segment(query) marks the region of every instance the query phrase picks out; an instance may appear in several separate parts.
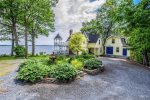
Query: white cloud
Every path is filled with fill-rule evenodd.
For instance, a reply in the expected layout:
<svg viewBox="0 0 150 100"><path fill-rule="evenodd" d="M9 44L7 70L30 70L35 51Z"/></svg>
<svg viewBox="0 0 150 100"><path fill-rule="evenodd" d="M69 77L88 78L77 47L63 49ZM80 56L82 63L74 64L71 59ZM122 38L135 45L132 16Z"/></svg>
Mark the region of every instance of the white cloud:
<svg viewBox="0 0 150 100"><path fill-rule="evenodd" d="M42 37L36 40L36 43L41 45L44 44L53 44L53 39L56 34L56 33L60 33L64 40L64 42L67 38L69 34L69 30L72 29L75 31L79 31L81 27L82 27L81 22L86 21L88 21L96 17L96 13L95 11L106 1L104 0L96 0L92 2L89 1L91 0L59 0L59 2L55 8L54 9L55 16L56 22L55 21L56 32L54 33L49 33L51 34L48 38Z"/></svg>

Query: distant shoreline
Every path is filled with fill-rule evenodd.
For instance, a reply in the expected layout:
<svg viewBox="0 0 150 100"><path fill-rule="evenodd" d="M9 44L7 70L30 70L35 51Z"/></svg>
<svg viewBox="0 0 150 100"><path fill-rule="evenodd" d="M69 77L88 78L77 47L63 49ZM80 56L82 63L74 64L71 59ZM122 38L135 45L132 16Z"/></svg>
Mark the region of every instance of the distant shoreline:
<svg viewBox="0 0 150 100"><path fill-rule="evenodd" d="M37 46L55 46L53 45L34 45ZM11 45L0 45L1 46L13 46ZM33 45L29 45L27 46L31 46ZM26 45L21 45L24 46Z"/></svg>

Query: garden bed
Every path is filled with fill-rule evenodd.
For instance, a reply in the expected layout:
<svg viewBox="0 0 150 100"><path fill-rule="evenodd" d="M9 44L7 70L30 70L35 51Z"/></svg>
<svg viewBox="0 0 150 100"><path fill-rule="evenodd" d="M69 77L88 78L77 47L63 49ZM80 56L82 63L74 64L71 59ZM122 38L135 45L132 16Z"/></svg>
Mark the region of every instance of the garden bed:
<svg viewBox="0 0 150 100"><path fill-rule="evenodd" d="M77 79L79 79L85 75L88 74L92 75L96 75L100 73L104 70L104 65L103 67L102 62L97 59L93 56L87 54L85 55L86 54L74 57L73 57L58 55L56 56L55 60L48 59L36 60L28 60L25 62L20 64L18 73L16 78L25 82L37 83L38 82L51 84L52 83L68 83ZM50 58L52 58L51 56Z"/></svg>

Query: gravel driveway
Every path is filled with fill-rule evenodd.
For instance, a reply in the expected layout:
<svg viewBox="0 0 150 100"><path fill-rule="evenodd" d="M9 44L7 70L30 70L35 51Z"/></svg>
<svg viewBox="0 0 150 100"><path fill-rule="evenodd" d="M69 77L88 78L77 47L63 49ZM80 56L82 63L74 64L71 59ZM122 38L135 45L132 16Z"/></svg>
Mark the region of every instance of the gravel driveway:
<svg viewBox="0 0 150 100"><path fill-rule="evenodd" d="M123 59L111 58L100 58L103 62L105 66L106 71L96 76L86 76L81 79L75 81L70 84L63 84L59 85L53 84L44 84L28 85L24 85L17 83L16 84L13 80L16 73L17 72L13 72L10 74L1 78L0 77L0 81L3 81L0 85L1 86L7 90L2 94L0 94L0 100L150 100L150 69L146 68L136 65L130 64L132 63L127 62Z"/></svg>

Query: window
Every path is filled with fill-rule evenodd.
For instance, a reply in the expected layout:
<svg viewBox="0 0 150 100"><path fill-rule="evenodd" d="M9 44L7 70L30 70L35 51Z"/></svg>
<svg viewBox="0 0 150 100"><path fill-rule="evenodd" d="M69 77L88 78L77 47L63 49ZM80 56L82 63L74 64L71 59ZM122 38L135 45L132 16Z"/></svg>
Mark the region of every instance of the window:
<svg viewBox="0 0 150 100"><path fill-rule="evenodd" d="M114 44L115 43L115 39L112 39L112 43Z"/></svg>
<svg viewBox="0 0 150 100"><path fill-rule="evenodd" d="M99 41L99 45L101 43L100 39Z"/></svg>
<svg viewBox="0 0 150 100"><path fill-rule="evenodd" d="M119 47L116 47L116 52L119 52Z"/></svg>

